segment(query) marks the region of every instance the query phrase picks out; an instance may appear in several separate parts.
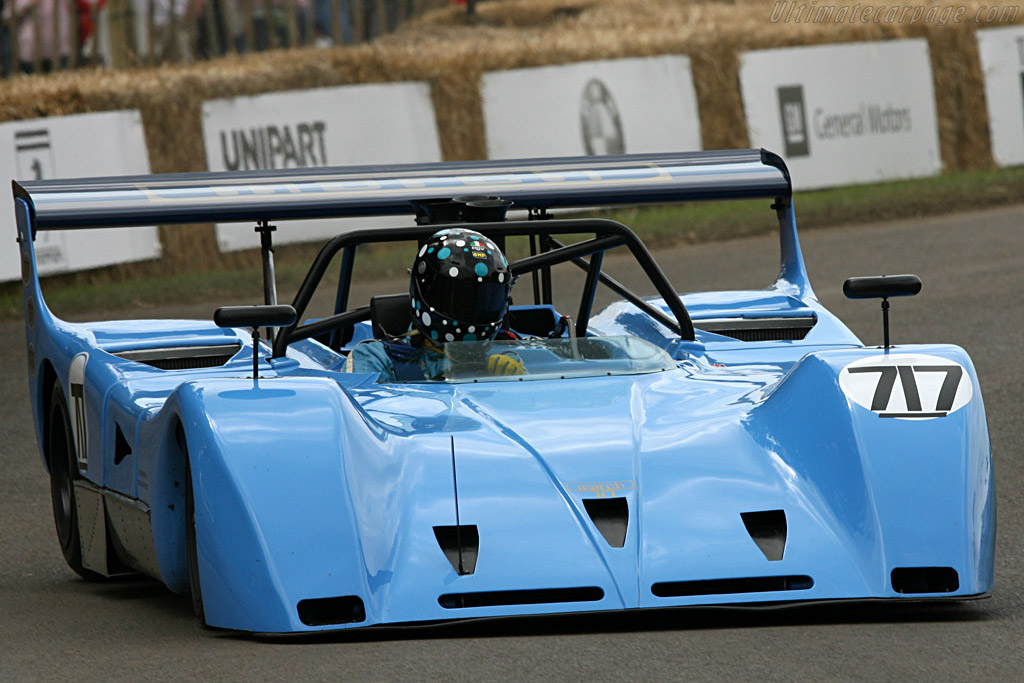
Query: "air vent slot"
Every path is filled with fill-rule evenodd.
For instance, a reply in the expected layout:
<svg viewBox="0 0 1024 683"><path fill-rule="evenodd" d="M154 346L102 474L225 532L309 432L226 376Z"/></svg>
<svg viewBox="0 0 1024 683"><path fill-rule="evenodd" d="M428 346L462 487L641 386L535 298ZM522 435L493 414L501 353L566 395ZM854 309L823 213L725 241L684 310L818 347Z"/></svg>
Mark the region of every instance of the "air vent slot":
<svg viewBox="0 0 1024 683"><path fill-rule="evenodd" d="M811 577L804 575L790 575L786 576L776 576L741 578L654 583L651 589L653 594L658 597L679 597L755 593L807 590L813 587L814 583Z"/></svg>
<svg viewBox="0 0 1024 683"><path fill-rule="evenodd" d="M308 599L298 602L297 609L300 620L307 626L318 626L338 624L365 622L365 610L363 602L358 596L343 596L330 598Z"/></svg>
<svg viewBox="0 0 1024 683"><path fill-rule="evenodd" d="M132 449L125 436L119 424L115 424L115 442L114 465L119 465L124 459L132 454Z"/></svg>
<svg viewBox="0 0 1024 683"><path fill-rule="evenodd" d="M779 561L783 559L787 536L787 522L784 510L770 510L741 513L741 517L748 533L769 561Z"/></svg>
<svg viewBox="0 0 1024 683"><path fill-rule="evenodd" d="M479 548L479 533L476 525L466 525L456 526L433 526L434 533L440 547L456 572L461 575L474 574ZM460 556L460 543L461 545L461 559Z"/></svg>
<svg viewBox="0 0 1024 683"><path fill-rule="evenodd" d="M914 593L944 593L953 592L959 589L958 571L950 567L906 567L893 569L891 573L891 581L893 589L900 594Z"/></svg>
<svg viewBox="0 0 1024 683"><path fill-rule="evenodd" d="M617 548L623 547L627 533L629 512L627 500L621 497L610 497L608 498L589 498L583 499L584 506L593 523L601 533L610 546Z"/></svg>
<svg viewBox="0 0 1024 683"><path fill-rule="evenodd" d="M803 340L816 322L816 317L801 317L797 318L777 317L775 318L730 318L695 320L693 325L701 330L747 342L757 342L787 340Z"/></svg>
<svg viewBox="0 0 1024 683"><path fill-rule="evenodd" d="M148 365L163 370L180 370L219 367L224 366L241 348L241 344L231 344L227 345L178 347L151 349L137 349L113 353L118 357Z"/></svg>
<svg viewBox="0 0 1024 683"><path fill-rule="evenodd" d="M438 602L444 609L456 609L480 607L538 604L546 604L601 601L605 592L599 587L578 587L569 588L495 591L445 594L438 597Z"/></svg>

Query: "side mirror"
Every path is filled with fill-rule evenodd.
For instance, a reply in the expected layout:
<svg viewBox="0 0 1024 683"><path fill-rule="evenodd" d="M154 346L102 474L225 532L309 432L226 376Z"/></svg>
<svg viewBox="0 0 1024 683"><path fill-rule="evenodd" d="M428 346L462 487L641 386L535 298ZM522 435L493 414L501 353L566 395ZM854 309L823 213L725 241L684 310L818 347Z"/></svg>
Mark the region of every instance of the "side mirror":
<svg viewBox="0 0 1024 683"><path fill-rule="evenodd" d="M254 386L258 379L258 370L260 327L285 327L295 324L297 317L295 309L290 305L250 305L248 306L232 306L218 308L214 314L214 323L220 327L246 327L251 328L253 351L253 372Z"/></svg>
<svg viewBox="0 0 1024 683"><path fill-rule="evenodd" d="M214 314L214 323L220 327L244 327L248 328L269 327L285 327L295 324L297 317L297 313L291 305L252 305L248 306L231 306L218 308Z"/></svg>
<svg viewBox="0 0 1024 683"><path fill-rule="evenodd" d="M843 290L846 297L852 299L882 298L881 306L883 314L883 336L885 349L890 348L889 325L889 318L888 314L890 306L888 298L893 297L917 295L922 287L922 282L918 276L911 274L857 277L848 278L844 283Z"/></svg>
<svg viewBox="0 0 1024 683"><path fill-rule="evenodd" d="M843 290L845 296L851 299L884 298L915 295L921 291L922 283L918 276L911 274L848 278L844 283Z"/></svg>

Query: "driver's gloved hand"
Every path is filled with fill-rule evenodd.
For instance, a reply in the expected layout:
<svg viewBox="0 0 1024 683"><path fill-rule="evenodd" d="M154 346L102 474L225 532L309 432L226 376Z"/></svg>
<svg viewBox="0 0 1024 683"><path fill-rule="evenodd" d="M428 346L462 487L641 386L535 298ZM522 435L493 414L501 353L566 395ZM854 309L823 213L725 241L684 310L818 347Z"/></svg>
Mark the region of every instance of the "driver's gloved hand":
<svg viewBox="0 0 1024 683"><path fill-rule="evenodd" d="M497 353L488 357L487 366L488 374L495 376L520 375L525 374L525 367L521 360L511 354Z"/></svg>

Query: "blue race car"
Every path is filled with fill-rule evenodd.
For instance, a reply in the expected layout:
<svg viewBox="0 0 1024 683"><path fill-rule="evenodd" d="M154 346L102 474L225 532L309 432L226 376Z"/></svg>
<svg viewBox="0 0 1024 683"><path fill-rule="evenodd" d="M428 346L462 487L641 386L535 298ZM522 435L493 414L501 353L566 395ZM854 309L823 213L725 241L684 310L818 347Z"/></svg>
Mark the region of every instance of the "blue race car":
<svg viewBox="0 0 1024 683"><path fill-rule="evenodd" d="M976 372L966 352L951 345L864 346L812 293L799 248L789 173L780 157L762 150L26 182L13 185L23 274L32 410L44 464L49 471L57 536L70 567L89 580L138 571L191 598L198 614L210 626L262 633L290 633L478 617L700 605L796 604L810 601L960 599L982 596L993 586L995 501L988 430ZM218 309L214 320L134 320L72 324L53 317L42 297L32 244L39 230L250 221L262 235L264 305ZM435 370L417 376L373 370L352 361L367 349L396 344L426 318L413 293L381 292L362 307L348 306L357 254L371 244L405 242L428 264L443 257L427 243L470 228L483 236L459 249L525 254L500 266L519 282L501 322L507 333L437 343ZM678 295L635 233L605 218L555 218L552 210L733 198L764 199L779 220L783 268L770 289ZM290 305L277 303L270 222L350 216L395 216L395 227L348 231L325 243ZM658 296L641 297L601 269L605 251L627 248ZM921 283L914 275L848 279L847 295L882 299L916 293ZM551 272L579 268L585 276L568 312ZM595 291L606 286L623 299L594 314ZM322 317L312 316L314 293L324 289L332 304Z"/></svg>

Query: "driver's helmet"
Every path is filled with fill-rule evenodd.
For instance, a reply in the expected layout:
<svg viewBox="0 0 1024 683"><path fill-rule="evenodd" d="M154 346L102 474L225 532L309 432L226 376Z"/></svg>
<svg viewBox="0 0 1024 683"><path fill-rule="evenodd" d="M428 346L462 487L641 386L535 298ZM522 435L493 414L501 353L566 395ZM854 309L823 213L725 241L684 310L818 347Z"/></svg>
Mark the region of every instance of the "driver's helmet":
<svg viewBox="0 0 1024 683"><path fill-rule="evenodd" d="M469 229L453 228L438 231L423 244L413 264L410 286L413 323L425 337L439 343L491 339L500 327L508 308L512 282L507 260L495 243L480 233Z"/></svg>

